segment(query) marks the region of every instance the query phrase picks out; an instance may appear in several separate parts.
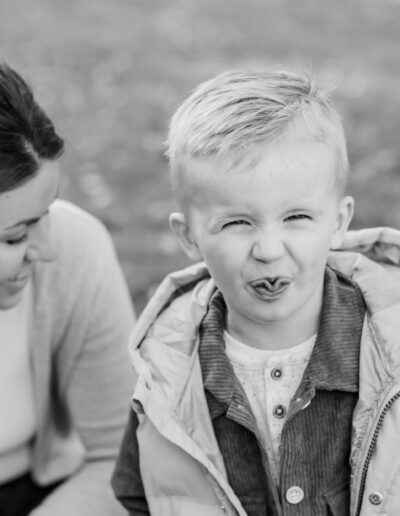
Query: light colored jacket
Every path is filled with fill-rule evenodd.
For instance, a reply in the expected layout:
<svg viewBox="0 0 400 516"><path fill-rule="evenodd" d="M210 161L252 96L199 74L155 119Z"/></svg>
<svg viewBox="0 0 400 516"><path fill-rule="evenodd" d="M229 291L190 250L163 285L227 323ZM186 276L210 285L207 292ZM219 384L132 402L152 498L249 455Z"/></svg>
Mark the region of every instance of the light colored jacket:
<svg viewBox="0 0 400 516"><path fill-rule="evenodd" d="M138 439L142 480L152 516L206 516L247 515L228 483L223 461L213 430L204 393L198 353L198 329L215 286L204 264L198 264L183 271L170 275L161 285L140 318L131 337L130 352L133 367L139 373L131 405L139 414ZM361 287L367 307L361 343L359 399L353 416L351 499L351 516L370 516L378 514L396 516L400 514L400 243L400 232L382 228L349 233L342 251L329 254L329 265L349 275ZM171 302L171 294L179 289L183 292L190 289ZM379 259L380 263L371 260L359 251Z"/></svg>
<svg viewBox="0 0 400 516"><path fill-rule="evenodd" d="M32 357L36 406L37 433L33 445L33 459L32 474L37 482L44 485L60 480L66 480L49 495L39 507L32 512L31 516L114 516L126 514L114 499L109 483L126 419L127 410L126 401L132 392L133 380L126 358L126 347L134 320L134 316L127 287L122 275L109 234L98 220L70 203L57 200L50 208L51 239L57 253L57 259L50 263L37 263L34 268L33 285L33 317L29 333Z"/></svg>

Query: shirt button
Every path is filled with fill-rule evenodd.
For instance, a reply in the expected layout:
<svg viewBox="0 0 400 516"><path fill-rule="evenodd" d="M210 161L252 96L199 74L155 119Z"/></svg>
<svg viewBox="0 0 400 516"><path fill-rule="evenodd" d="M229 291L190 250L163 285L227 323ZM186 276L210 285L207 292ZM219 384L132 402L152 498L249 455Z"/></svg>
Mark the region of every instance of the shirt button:
<svg viewBox="0 0 400 516"><path fill-rule="evenodd" d="M304 491L298 486L291 486L286 492L286 500L291 504L297 504L301 502L304 498Z"/></svg>
<svg viewBox="0 0 400 516"><path fill-rule="evenodd" d="M273 412L274 416L278 418L284 418L286 414L286 408L282 405L276 405L275 407L274 405Z"/></svg>
<svg viewBox="0 0 400 516"><path fill-rule="evenodd" d="M277 380L279 380L282 376L282 370L279 368L273 368L271 372L271 375L272 379Z"/></svg>
<svg viewBox="0 0 400 516"><path fill-rule="evenodd" d="M381 493L377 492L374 492L369 495L369 500L371 504L375 505L379 505L383 501L383 497Z"/></svg>

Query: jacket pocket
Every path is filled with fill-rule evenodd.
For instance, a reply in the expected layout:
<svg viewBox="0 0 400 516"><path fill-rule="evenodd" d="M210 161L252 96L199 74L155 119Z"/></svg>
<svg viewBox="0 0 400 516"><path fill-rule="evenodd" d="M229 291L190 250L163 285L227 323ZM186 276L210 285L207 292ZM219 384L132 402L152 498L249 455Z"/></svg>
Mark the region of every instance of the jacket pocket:
<svg viewBox="0 0 400 516"><path fill-rule="evenodd" d="M347 482L344 484L342 484L333 490L324 495L327 504L328 512L329 516L350 516L350 490L349 483Z"/></svg>

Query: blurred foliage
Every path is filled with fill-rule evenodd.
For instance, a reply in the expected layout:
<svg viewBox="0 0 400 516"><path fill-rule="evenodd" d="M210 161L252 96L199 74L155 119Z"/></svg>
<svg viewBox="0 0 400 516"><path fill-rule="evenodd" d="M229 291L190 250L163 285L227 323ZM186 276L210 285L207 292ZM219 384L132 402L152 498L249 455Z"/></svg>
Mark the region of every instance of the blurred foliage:
<svg viewBox="0 0 400 516"><path fill-rule="evenodd" d="M322 83L334 90L334 97L345 121L352 172L350 189L356 200L356 214L353 227L372 225L400 225L400 150L398 140L400 105L400 62L398 58L400 0L300 0L201 0L29 0L2 0L0 8L0 57L19 70L32 85L40 102L50 114L67 143L63 166L65 180L62 196L74 201L102 219L111 232L134 299L140 310L148 290L167 273L187 263L168 229L167 218L174 205L169 192L167 163L163 155L169 116L196 84L225 69L283 67L298 70L313 68Z"/></svg>

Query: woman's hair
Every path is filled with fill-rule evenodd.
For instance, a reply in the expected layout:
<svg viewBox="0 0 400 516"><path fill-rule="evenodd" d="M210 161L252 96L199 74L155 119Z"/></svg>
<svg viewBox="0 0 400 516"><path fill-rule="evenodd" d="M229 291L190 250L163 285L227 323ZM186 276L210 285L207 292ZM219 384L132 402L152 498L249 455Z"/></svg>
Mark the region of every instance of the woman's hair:
<svg viewBox="0 0 400 516"><path fill-rule="evenodd" d="M62 154L64 147L64 142L56 133L53 124L46 114L36 102L31 89L21 77L12 69L8 65L0 63L0 193L14 189L35 176L43 160L52 160L57 158Z"/></svg>

